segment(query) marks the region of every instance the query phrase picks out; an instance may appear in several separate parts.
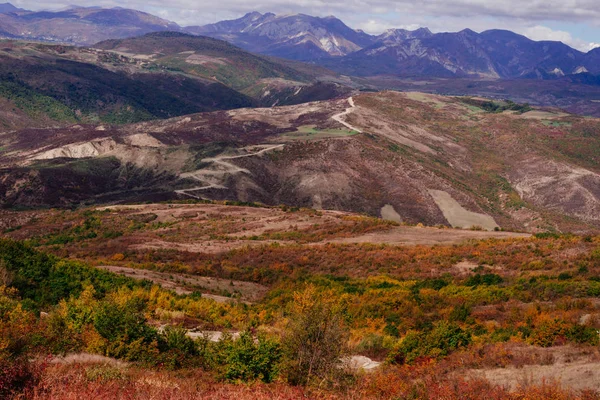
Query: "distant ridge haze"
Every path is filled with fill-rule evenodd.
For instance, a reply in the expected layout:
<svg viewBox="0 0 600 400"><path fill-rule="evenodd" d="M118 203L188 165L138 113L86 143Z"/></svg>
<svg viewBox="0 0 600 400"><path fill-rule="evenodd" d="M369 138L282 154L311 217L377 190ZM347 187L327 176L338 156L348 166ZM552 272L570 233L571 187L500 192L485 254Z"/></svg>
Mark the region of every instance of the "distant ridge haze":
<svg viewBox="0 0 600 400"><path fill-rule="evenodd" d="M273 13L250 12L240 18L201 26L182 27L175 23L144 12L121 8L78 7L56 12L21 10L7 3L0 5L0 36L70 43L78 45L90 45L105 40L131 37L157 31L176 31L222 39L248 51L295 60L317 63L342 74L362 76L385 75L412 76L558 79L566 76L582 74L600 75L600 50L584 53L559 42L544 41L537 42L510 31L490 30L479 33L466 29L459 32L432 33L427 27L414 30L390 29L379 35L373 35L351 28L335 16L319 17L303 14L277 15Z"/></svg>

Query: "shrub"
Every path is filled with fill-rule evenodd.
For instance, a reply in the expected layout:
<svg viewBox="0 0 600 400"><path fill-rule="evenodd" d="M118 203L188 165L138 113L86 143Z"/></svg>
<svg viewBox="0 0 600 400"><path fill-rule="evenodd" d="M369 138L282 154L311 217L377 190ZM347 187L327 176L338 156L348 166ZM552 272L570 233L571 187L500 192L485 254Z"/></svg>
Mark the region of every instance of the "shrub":
<svg viewBox="0 0 600 400"><path fill-rule="evenodd" d="M175 326L166 326L159 337L159 341L161 350L177 350L186 355L192 356L197 354L197 349L193 340L185 334L187 334L186 328Z"/></svg>
<svg viewBox="0 0 600 400"><path fill-rule="evenodd" d="M268 383L273 381L278 374L282 353L279 343L260 335L255 339L251 332L245 330L237 340L229 341L226 347L226 362L224 374L224 378L230 381L252 381L259 380Z"/></svg>
<svg viewBox="0 0 600 400"><path fill-rule="evenodd" d="M394 351L392 351L388 357L388 362L399 364L412 363L417 359L423 357L431 357L436 358L446 356L452 351L471 344L471 334L453 323L442 321L435 325L431 331L425 334L424 333L412 331L407 334Z"/></svg>
<svg viewBox="0 0 600 400"><path fill-rule="evenodd" d="M560 338L566 339L566 337L569 331L569 326L565 321L557 319L549 320L549 319L543 321L533 328L529 337L528 340L530 344L545 347L549 347L555 345Z"/></svg>
<svg viewBox="0 0 600 400"><path fill-rule="evenodd" d="M161 353L160 358L156 361L166 367L172 369L180 368L186 366L192 366L196 364L196 361L204 361L196 359L199 353L195 341L187 336L187 331L185 328L176 326L166 326L158 337L158 348Z"/></svg>
<svg viewBox="0 0 600 400"><path fill-rule="evenodd" d="M347 346L349 331L345 324L340 304L334 301L334 297L326 294L318 294L313 286L309 286L305 291L295 293L292 314L283 339L283 346L287 360L285 367L285 371L288 381L295 385L305 385L316 379L322 381L334 379L343 358L348 352Z"/></svg>
<svg viewBox="0 0 600 400"><path fill-rule="evenodd" d="M503 282L503 278L496 274L488 274L480 275L482 274L477 274L468 278L465 284L467 286L474 286L485 285L489 286L493 285L497 285Z"/></svg>
<svg viewBox="0 0 600 400"><path fill-rule="evenodd" d="M44 364L36 364L28 361L25 356L14 359L2 357L0 355L0 399L9 399L14 397L24 398L19 395L24 395L25 398L28 398L28 394L36 386L40 379L44 368Z"/></svg>
<svg viewBox="0 0 600 400"><path fill-rule="evenodd" d="M371 357L376 357L385 356L393 347L396 341L391 337L373 333L371 333L366 335L356 347L354 350L359 353L366 356Z"/></svg>
<svg viewBox="0 0 600 400"><path fill-rule="evenodd" d="M142 312L130 304L123 306L119 306L109 302L102 303L94 316L93 325L98 334L108 342L107 346L103 349L105 355L119 358L123 358L134 361L144 359L146 351L155 351L157 335L155 330L146 324L145 318Z"/></svg>

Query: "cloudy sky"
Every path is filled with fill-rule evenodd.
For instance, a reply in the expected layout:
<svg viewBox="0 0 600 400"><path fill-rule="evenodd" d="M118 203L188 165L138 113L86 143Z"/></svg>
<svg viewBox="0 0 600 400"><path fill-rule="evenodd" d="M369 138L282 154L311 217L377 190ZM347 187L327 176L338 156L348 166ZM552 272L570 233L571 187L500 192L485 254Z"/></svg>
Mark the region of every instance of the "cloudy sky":
<svg viewBox="0 0 600 400"><path fill-rule="evenodd" d="M429 27L433 32L456 31L469 28L479 32L488 29L508 29L525 35L535 40L558 40L584 51L600 46L600 0L379 0L297 0L293 3L276 0L245 1L241 0L96 0L74 0L81 6L123 7L143 10L184 25L200 25L226 19L237 18L250 11L271 12L282 14L299 12L317 16L335 15L353 28L362 29L370 33L380 33L389 28L400 28L415 29L419 27ZM44 9L62 9L73 3L48 0L16 0L12 3L19 7L35 10Z"/></svg>

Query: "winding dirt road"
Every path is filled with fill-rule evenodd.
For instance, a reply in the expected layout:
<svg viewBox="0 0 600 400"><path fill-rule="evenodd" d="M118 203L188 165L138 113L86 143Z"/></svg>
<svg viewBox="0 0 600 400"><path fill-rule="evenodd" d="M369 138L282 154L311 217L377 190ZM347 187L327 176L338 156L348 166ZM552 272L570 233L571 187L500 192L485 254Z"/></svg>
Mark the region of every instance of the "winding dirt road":
<svg viewBox="0 0 600 400"><path fill-rule="evenodd" d="M202 190L213 189L228 189L224 184L226 176L241 173L246 173L251 174L248 170L226 161L242 158L255 156L259 156L267 152L283 148L283 144L278 145L259 145L243 148L239 150L252 150L261 149L250 153L230 156L223 155L215 157L202 159L201 162L206 163L210 163L212 167L197 170L192 172L185 173L180 175L181 178L192 178L202 183L204 185L185 189L174 191L179 194L184 195L198 199L206 200L204 197L189 193Z"/></svg>
<svg viewBox="0 0 600 400"><path fill-rule="evenodd" d="M175 190L177 194L183 195L202 200L209 200L197 194L189 193L211 189L228 189L224 184L226 176L241 173L251 173L246 169L242 168L232 163L226 161L247 157L258 156L270 151L283 148L285 145L279 144L277 145L258 145L239 149L242 150L252 150L261 149L247 154L228 156L223 155L215 157L202 159L201 162L210 164L210 167L186 173L180 175L181 178L191 178L201 183L202 185L186 189ZM343 120L343 117L353 112L356 108L353 97L349 97L347 100L350 106L342 112L331 117L331 118L353 131L363 133L360 129Z"/></svg>
<svg viewBox="0 0 600 400"><path fill-rule="evenodd" d="M348 108L343 112L335 115L330 118L340 123L345 126L349 129L355 131L362 134L362 130L359 129L343 120L342 117L343 117L353 112L356 108L353 98L354 97L349 97L348 100L350 107Z"/></svg>

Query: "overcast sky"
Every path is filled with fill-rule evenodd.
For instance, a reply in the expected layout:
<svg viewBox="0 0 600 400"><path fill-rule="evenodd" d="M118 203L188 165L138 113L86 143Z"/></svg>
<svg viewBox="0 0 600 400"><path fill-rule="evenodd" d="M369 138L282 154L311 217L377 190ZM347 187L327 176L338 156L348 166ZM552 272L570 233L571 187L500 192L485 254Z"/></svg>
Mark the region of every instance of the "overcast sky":
<svg viewBox="0 0 600 400"><path fill-rule="evenodd" d="M296 0L292 3L278 0L260 0L256 1L230 0L209 1L202 0L78 0L76 4L83 6L125 7L149 12L184 25L201 25L227 19L237 18L250 11L273 12L277 14L302 13L318 16L335 15L351 27L376 34L390 28L400 28L415 29L419 27L429 27L433 32L456 31L469 28L479 32L488 29L508 29L525 35L535 40L558 40L584 51L600 46L600 0L399 0ZM19 7L35 10L44 9L61 9L73 3L68 1L36 0L14 0L13 4Z"/></svg>

